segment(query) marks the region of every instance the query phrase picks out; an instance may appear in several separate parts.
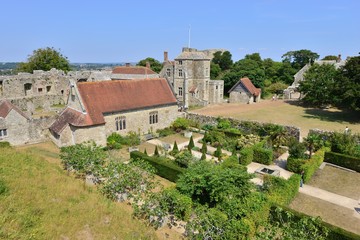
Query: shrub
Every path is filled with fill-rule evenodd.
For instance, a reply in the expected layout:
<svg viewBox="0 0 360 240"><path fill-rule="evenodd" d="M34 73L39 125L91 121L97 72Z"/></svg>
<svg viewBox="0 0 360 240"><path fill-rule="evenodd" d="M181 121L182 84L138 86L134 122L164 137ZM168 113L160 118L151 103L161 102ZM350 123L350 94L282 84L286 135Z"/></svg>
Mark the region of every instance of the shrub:
<svg viewBox="0 0 360 240"><path fill-rule="evenodd" d="M187 168L192 161L194 161L194 158L190 151L185 151L178 153L175 157L175 161L179 166L183 168Z"/></svg>
<svg viewBox="0 0 360 240"><path fill-rule="evenodd" d="M176 141L175 140L173 148L171 152L171 155L175 156L175 155L179 153L179 151L178 146Z"/></svg>
<svg viewBox="0 0 360 240"><path fill-rule="evenodd" d="M331 152L326 152L325 155L325 162L327 162L343 167L354 170L355 171L360 172L360 158L358 158L343 154Z"/></svg>
<svg viewBox="0 0 360 240"><path fill-rule="evenodd" d="M286 169L289 171L300 174L302 170L302 167L306 161L307 160L291 157L290 156L287 160Z"/></svg>
<svg viewBox="0 0 360 240"><path fill-rule="evenodd" d="M221 166L225 168L238 168L242 170L246 171L246 167L242 165L239 164L239 161L237 156L235 155L233 156L231 156L227 158L222 162L224 163L221 163Z"/></svg>
<svg viewBox="0 0 360 240"><path fill-rule="evenodd" d="M191 198L185 195L181 194L178 190L174 189L165 189L163 192L163 199L162 204L166 206L167 210L170 214L174 214L177 218L185 221L189 220L192 210L192 202Z"/></svg>
<svg viewBox="0 0 360 240"><path fill-rule="evenodd" d="M257 135L250 134L246 135L240 136L237 138L236 148L239 149L240 149L252 146L260 142L261 138Z"/></svg>
<svg viewBox="0 0 360 240"><path fill-rule="evenodd" d="M189 120L184 118L178 118L172 123L171 127L174 131L179 132L182 130L186 130L189 126Z"/></svg>
<svg viewBox="0 0 360 240"><path fill-rule="evenodd" d="M203 152L201 156L200 160L206 160L206 153Z"/></svg>
<svg viewBox="0 0 360 240"><path fill-rule="evenodd" d="M282 178L269 175L264 175L264 182L263 187L265 191L268 195L270 202L273 204L288 205L295 197L298 192L299 189L301 176L297 174L293 174L288 180Z"/></svg>
<svg viewBox="0 0 360 240"><path fill-rule="evenodd" d="M136 132L132 131L130 131L126 136L124 139L123 145L124 144L129 146L133 146L138 145L140 144L140 140L139 136Z"/></svg>
<svg viewBox="0 0 360 240"><path fill-rule="evenodd" d="M188 145L190 149L193 149L195 146L194 141L192 136L191 135L189 142L189 144Z"/></svg>
<svg viewBox="0 0 360 240"><path fill-rule="evenodd" d="M273 159L273 153L272 149L266 149L257 145L253 147L253 161L256 162L267 165L269 165L272 163Z"/></svg>
<svg viewBox="0 0 360 240"><path fill-rule="evenodd" d="M324 147L313 154L313 155L309 160L305 161L304 165L300 168L304 171L304 181L305 183L309 181L315 172L320 166L322 163L323 162L325 153L328 149Z"/></svg>
<svg viewBox="0 0 360 240"><path fill-rule="evenodd" d="M218 145L216 150L213 155L216 157L221 158L222 152L221 146L219 145Z"/></svg>
<svg viewBox="0 0 360 240"><path fill-rule="evenodd" d="M305 159L306 157L306 153L305 155L306 149L306 145L304 143L300 143L300 142L294 139L289 143L289 157L297 159Z"/></svg>
<svg viewBox="0 0 360 240"><path fill-rule="evenodd" d="M4 142L0 142L0 148L4 148L11 147L10 143L6 141L2 141Z"/></svg>
<svg viewBox="0 0 360 240"><path fill-rule="evenodd" d="M175 182L184 170L178 166L172 161L166 158L160 157L156 157L146 156L146 155L142 153L137 151L134 151L130 153L130 157L136 161L138 159L143 159L143 160L148 162L157 170L156 174L173 182Z"/></svg>
<svg viewBox="0 0 360 240"><path fill-rule="evenodd" d="M240 153L239 162L241 165L245 165L246 166L250 164L253 160L253 149L250 147L246 147L248 148L244 148L240 150Z"/></svg>
<svg viewBox="0 0 360 240"><path fill-rule="evenodd" d="M348 134L334 132L330 139L331 145L331 151L334 152L348 155L360 157L360 150L358 145L359 137L359 136Z"/></svg>
<svg viewBox="0 0 360 240"><path fill-rule="evenodd" d="M159 135L159 137L165 137L169 135L174 134L175 132L173 129L169 128L165 128L163 129L159 129L156 131Z"/></svg>
<svg viewBox="0 0 360 240"><path fill-rule="evenodd" d="M217 128L220 129L229 129L231 126L231 124L229 120L227 119L223 119L219 118L218 121Z"/></svg>
<svg viewBox="0 0 360 240"><path fill-rule="evenodd" d="M107 147L110 149L121 149L121 147L122 137L117 133L115 132L113 133L107 137Z"/></svg>
<svg viewBox="0 0 360 240"><path fill-rule="evenodd" d="M207 152L207 145L205 141L203 141L202 145L201 152L206 154Z"/></svg>
<svg viewBox="0 0 360 240"><path fill-rule="evenodd" d="M213 131L206 132L203 138L203 141L208 142L210 142L212 146L217 145L226 141L225 138L225 134L222 132L217 131L213 130Z"/></svg>
<svg viewBox="0 0 360 240"><path fill-rule="evenodd" d="M154 152L154 156L159 157L160 155L158 150L158 146L156 146Z"/></svg>

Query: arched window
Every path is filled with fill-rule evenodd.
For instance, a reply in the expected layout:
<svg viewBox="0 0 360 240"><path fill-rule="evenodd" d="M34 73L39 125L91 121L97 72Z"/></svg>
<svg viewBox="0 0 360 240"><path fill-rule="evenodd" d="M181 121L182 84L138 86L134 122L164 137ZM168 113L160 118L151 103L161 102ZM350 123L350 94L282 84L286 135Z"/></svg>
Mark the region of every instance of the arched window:
<svg viewBox="0 0 360 240"><path fill-rule="evenodd" d="M124 116L120 116L122 117L116 117L115 119L116 131L118 131L126 129L126 117Z"/></svg>

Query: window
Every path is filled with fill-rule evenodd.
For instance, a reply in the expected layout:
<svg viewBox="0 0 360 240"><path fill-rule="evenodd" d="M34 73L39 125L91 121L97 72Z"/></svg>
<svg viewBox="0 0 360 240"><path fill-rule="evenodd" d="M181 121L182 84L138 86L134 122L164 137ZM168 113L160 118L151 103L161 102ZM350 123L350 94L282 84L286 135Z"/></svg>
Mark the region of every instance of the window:
<svg viewBox="0 0 360 240"><path fill-rule="evenodd" d="M178 94L179 96L183 96L183 89L184 88L180 87L178 89Z"/></svg>
<svg viewBox="0 0 360 240"><path fill-rule="evenodd" d="M167 76L170 77L171 75L171 69L168 68L166 71Z"/></svg>
<svg viewBox="0 0 360 240"><path fill-rule="evenodd" d="M179 62L179 66L180 65L184 64L182 62L182 60L179 60L178 64Z"/></svg>
<svg viewBox="0 0 360 240"><path fill-rule="evenodd" d="M158 123L158 112L156 111L154 112L150 112L149 115L149 120L150 124L153 124Z"/></svg>
<svg viewBox="0 0 360 240"><path fill-rule="evenodd" d="M38 92L40 93L44 90L42 88L38 88Z"/></svg>
<svg viewBox="0 0 360 240"><path fill-rule="evenodd" d="M0 139L2 137L6 137L7 135L7 129L0 129Z"/></svg>
<svg viewBox="0 0 360 240"><path fill-rule="evenodd" d="M46 86L46 91L49 92L50 92L51 88L51 86Z"/></svg>
<svg viewBox="0 0 360 240"><path fill-rule="evenodd" d="M218 89L218 86L216 86L216 89Z"/></svg>
<svg viewBox="0 0 360 240"><path fill-rule="evenodd" d="M179 69L178 72L179 77L182 77L183 76L183 72L182 69Z"/></svg>
<svg viewBox="0 0 360 240"><path fill-rule="evenodd" d="M126 129L126 117L124 116L120 116L122 117L116 117L115 120L116 127L116 131L118 131Z"/></svg>

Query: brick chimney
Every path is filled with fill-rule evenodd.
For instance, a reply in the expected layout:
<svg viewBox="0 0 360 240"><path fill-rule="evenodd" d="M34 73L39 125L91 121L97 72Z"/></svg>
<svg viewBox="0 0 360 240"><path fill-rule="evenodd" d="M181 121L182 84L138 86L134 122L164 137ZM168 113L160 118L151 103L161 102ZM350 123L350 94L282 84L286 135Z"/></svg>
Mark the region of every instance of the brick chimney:
<svg viewBox="0 0 360 240"><path fill-rule="evenodd" d="M125 65L126 67L130 67L130 63L126 63Z"/></svg>
<svg viewBox="0 0 360 240"><path fill-rule="evenodd" d="M339 54L337 59L336 61L338 64L341 60L341 54Z"/></svg>
<svg viewBox="0 0 360 240"><path fill-rule="evenodd" d="M149 68L150 70L150 64L147 60L146 64L146 68Z"/></svg>
<svg viewBox="0 0 360 240"><path fill-rule="evenodd" d="M168 62L168 52L166 51L164 51L164 62Z"/></svg>

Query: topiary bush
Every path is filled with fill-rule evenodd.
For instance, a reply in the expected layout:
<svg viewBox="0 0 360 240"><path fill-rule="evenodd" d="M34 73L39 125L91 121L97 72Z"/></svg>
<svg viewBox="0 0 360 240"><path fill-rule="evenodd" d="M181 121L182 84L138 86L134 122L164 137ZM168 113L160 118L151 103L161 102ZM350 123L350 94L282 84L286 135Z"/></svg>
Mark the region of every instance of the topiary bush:
<svg viewBox="0 0 360 240"><path fill-rule="evenodd" d="M258 145L257 145L253 147L253 161L256 162L267 165L269 165L272 163L273 159L273 153L272 149L267 149L262 147Z"/></svg>
<svg viewBox="0 0 360 240"><path fill-rule="evenodd" d="M292 157L289 157L287 160L286 169L289 171L300 174L302 170L302 167L306 161L305 159L301 159Z"/></svg>
<svg viewBox="0 0 360 240"><path fill-rule="evenodd" d="M239 158L239 162L241 165L245 165L246 166L250 164L253 160L253 154L254 156L253 149L250 147L246 147L248 148L244 148L240 150L239 155L240 155Z"/></svg>

